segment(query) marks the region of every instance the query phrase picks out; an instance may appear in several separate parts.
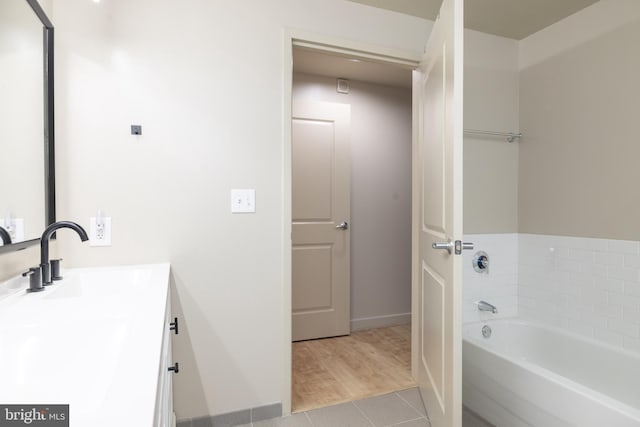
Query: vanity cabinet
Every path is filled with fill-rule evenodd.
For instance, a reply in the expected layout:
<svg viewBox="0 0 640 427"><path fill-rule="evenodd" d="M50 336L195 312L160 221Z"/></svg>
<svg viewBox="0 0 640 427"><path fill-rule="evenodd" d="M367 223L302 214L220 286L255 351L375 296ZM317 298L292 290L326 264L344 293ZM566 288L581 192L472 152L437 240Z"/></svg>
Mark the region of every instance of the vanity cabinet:
<svg viewBox="0 0 640 427"><path fill-rule="evenodd" d="M177 321L171 315L171 307L170 290L168 290L165 311L164 325L161 352L159 361L158 382L156 398L156 410L154 420L154 427L175 427L175 415L173 409L173 375L179 373L179 365L174 362L172 356L172 335L177 332Z"/></svg>
<svg viewBox="0 0 640 427"><path fill-rule="evenodd" d="M174 426L172 387L174 372L168 369L178 367L172 358L171 341L173 337L170 295L170 264L155 264L67 269L63 278L42 292L26 293L26 278L20 277L19 287L14 286L12 281L0 285L0 325L11 325L0 329L0 362L6 367L0 380L0 402L7 405L42 404L68 404L70 426L111 427Z"/></svg>

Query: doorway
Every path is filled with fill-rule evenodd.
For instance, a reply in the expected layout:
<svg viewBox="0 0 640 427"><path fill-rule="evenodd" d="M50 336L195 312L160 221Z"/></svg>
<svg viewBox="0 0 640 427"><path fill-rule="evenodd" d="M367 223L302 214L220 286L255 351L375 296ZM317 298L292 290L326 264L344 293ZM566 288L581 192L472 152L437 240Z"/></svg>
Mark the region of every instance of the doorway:
<svg viewBox="0 0 640 427"><path fill-rule="evenodd" d="M348 220L352 247L350 306L350 328L354 333L348 337L299 342L294 344L293 379L293 412L391 392L416 385L411 378L410 342L411 300L411 181L412 125L411 66L372 62L343 53L328 53L305 47L293 47L292 104L313 102L332 103L337 107L349 105L352 120L350 145L352 193L350 199L352 215ZM293 190L293 236L294 244L293 267L293 321L294 339L301 339L296 323L297 308L296 281L300 277L296 241L301 224L296 221L297 191ZM296 185L295 163L299 155L295 146L298 123L294 121L293 142L294 189Z"/></svg>

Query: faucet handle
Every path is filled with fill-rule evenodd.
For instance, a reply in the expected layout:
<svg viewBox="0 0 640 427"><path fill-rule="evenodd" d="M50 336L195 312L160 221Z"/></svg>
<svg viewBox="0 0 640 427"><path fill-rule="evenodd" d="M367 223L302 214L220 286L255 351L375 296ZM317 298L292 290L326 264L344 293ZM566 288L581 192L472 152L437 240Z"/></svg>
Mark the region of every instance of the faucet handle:
<svg viewBox="0 0 640 427"><path fill-rule="evenodd" d="M50 261L51 275L51 280L56 281L60 280L64 277L60 275L60 263L62 260L62 258L58 259L54 259Z"/></svg>
<svg viewBox="0 0 640 427"><path fill-rule="evenodd" d="M29 287L26 292L37 292L41 291L45 289L42 284L41 269L38 265L38 267L34 267L30 268L27 272L22 273L23 278L29 276Z"/></svg>

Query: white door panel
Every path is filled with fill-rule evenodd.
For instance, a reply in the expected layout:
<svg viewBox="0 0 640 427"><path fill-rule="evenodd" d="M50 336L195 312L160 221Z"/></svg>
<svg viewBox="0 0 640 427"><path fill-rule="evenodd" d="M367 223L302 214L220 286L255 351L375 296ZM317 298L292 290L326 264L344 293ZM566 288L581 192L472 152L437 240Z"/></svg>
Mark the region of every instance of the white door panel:
<svg viewBox="0 0 640 427"><path fill-rule="evenodd" d="M462 74L463 0L444 0L428 42L424 58L414 76L414 94L416 98L414 158L414 237L414 250L418 252L414 259L414 307L418 312L414 314L414 325L417 329L415 346L417 353L416 378L433 427L461 427L461 315L462 257L454 251L436 250L431 245L462 239Z"/></svg>
<svg viewBox="0 0 640 427"><path fill-rule="evenodd" d="M350 334L350 229L335 228L344 221L350 223L350 168L349 139L350 105L314 102L310 103L294 103L292 113L292 335L293 341Z"/></svg>

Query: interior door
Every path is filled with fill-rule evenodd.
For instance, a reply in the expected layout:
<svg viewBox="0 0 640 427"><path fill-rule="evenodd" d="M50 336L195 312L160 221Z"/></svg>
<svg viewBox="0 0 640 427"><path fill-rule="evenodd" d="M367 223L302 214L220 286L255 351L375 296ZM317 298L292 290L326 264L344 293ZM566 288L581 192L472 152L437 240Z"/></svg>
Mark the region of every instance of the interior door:
<svg viewBox="0 0 640 427"><path fill-rule="evenodd" d="M310 103L294 103L292 107L292 335L293 341L350 334L350 152L349 145L350 105L314 102Z"/></svg>
<svg viewBox="0 0 640 427"><path fill-rule="evenodd" d="M414 240L414 322L417 358L415 375L433 427L461 427L461 312L462 258L459 254L462 248L462 161L463 125L462 116L463 62L463 0L444 0L430 36L421 65L414 73L415 118L414 127Z"/></svg>

